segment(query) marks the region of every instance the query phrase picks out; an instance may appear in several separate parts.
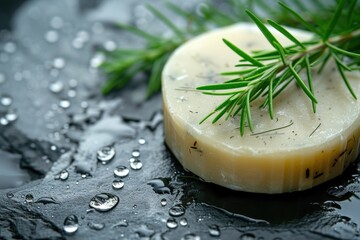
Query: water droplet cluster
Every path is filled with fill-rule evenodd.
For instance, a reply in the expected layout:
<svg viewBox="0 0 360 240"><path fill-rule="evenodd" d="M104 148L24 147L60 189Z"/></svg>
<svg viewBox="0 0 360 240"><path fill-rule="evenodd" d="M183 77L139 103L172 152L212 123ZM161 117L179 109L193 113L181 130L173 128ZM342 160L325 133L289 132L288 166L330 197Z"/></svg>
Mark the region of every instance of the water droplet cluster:
<svg viewBox="0 0 360 240"><path fill-rule="evenodd" d="M118 190L123 188L125 184L124 180L122 179L128 176L130 172L129 168L123 165L118 165L113 169L115 179L114 179L112 183L112 187L114 190ZM97 157L98 161L105 165L106 164L110 162L115 157L116 153L114 146L105 146L103 147L97 151ZM134 150L133 150L131 154L132 158L129 160L130 164L129 164L131 169L134 170L139 170L141 169L143 165L139 158L140 156L140 150L136 149ZM144 145L147 141L141 137L138 141L139 145Z"/></svg>
<svg viewBox="0 0 360 240"><path fill-rule="evenodd" d="M6 110L4 113L0 114L0 125L4 126L8 125L13 122L15 122L18 118L18 113L16 109L10 107L13 103L13 99L10 95L6 94L2 94L1 96L0 94L0 106L4 107ZM1 74L0 77L1 79Z"/></svg>

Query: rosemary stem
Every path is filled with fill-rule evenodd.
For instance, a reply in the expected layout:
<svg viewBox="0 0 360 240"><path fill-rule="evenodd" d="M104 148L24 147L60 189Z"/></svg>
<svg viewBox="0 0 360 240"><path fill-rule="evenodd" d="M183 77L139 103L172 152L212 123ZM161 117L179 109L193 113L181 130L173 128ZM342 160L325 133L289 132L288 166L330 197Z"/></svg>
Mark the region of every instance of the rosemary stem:
<svg viewBox="0 0 360 240"><path fill-rule="evenodd" d="M287 60L290 61L295 61L303 57L307 54L310 54L324 49L328 47L327 44L327 42L331 44L337 44L341 42L349 40L360 36L360 29L345 35L335 36L331 38L324 42L322 41L319 43L309 48L307 48L297 54L293 55L294 56L289 56Z"/></svg>

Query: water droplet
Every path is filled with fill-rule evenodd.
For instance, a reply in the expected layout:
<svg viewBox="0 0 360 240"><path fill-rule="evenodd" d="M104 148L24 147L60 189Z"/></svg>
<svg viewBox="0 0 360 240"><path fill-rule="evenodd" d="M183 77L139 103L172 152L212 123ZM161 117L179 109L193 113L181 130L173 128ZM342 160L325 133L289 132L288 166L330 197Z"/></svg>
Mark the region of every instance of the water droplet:
<svg viewBox="0 0 360 240"><path fill-rule="evenodd" d="M125 177L129 174L129 170L126 166L120 165L121 166L117 166L114 170L114 174L119 177Z"/></svg>
<svg viewBox="0 0 360 240"><path fill-rule="evenodd" d="M63 82L59 81L55 81L55 82L49 84L49 90L54 93L58 93L62 91L64 89L64 85Z"/></svg>
<svg viewBox="0 0 360 240"><path fill-rule="evenodd" d="M122 220L112 226L112 228L125 227L127 227L129 225L127 220L125 219Z"/></svg>
<svg viewBox="0 0 360 240"><path fill-rule="evenodd" d="M13 109L10 109L6 112L5 117L8 122L13 122L17 120L18 116L17 110Z"/></svg>
<svg viewBox="0 0 360 240"><path fill-rule="evenodd" d="M143 165L141 161L139 159L135 159L131 162L130 163L130 167L134 170L139 170L141 169Z"/></svg>
<svg viewBox="0 0 360 240"><path fill-rule="evenodd" d="M138 28L143 29L145 29L149 24L150 20L152 20L153 16L153 14L142 4L138 4L140 5L135 6L134 10L135 20L135 24Z"/></svg>
<svg viewBox="0 0 360 240"><path fill-rule="evenodd" d="M171 194L172 192L172 188L170 185L170 180L167 178L156 178L147 182L148 185L152 186L153 189L155 193L160 194Z"/></svg>
<svg viewBox="0 0 360 240"><path fill-rule="evenodd" d="M122 189L124 187L124 183L123 180L119 179L115 179L112 184L113 189L117 189L115 190Z"/></svg>
<svg viewBox="0 0 360 240"><path fill-rule="evenodd" d="M77 93L75 90L72 89L68 90L68 94L67 92L68 97L72 98L76 97Z"/></svg>
<svg viewBox="0 0 360 240"><path fill-rule="evenodd" d="M177 219L172 218L168 218L170 219L167 219L166 226L171 229L177 228L178 224L176 220Z"/></svg>
<svg viewBox="0 0 360 240"><path fill-rule="evenodd" d="M97 158L98 160L103 162L107 162L113 159L116 153L115 150L116 149L112 146L105 146L103 147L97 151Z"/></svg>
<svg viewBox="0 0 360 240"><path fill-rule="evenodd" d="M14 80L17 81L22 81L23 77L23 74L20 72L16 72L14 75Z"/></svg>
<svg viewBox="0 0 360 240"><path fill-rule="evenodd" d="M87 209L86 212L87 214L95 212L95 209L91 208L89 209Z"/></svg>
<svg viewBox="0 0 360 240"><path fill-rule="evenodd" d="M250 233L245 233L241 235L240 238L242 240L255 240L256 238L256 236L254 234Z"/></svg>
<svg viewBox="0 0 360 240"><path fill-rule="evenodd" d="M70 189L70 186L68 185L66 185L66 189Z"/></svg>
<svg viewBox="0 0 360 240"><path fill-rule="evenodd" d="M89 107L89 106L88 102L84 101L83 100L80 104L81 108L85 109Z"/></svg>
<svg viewBox="0 0 360 240"><path fill-rule="evenodd" d="M84 47L85 43L89 40L89 34L85 31L80 31L75 35L77 36L73 39L72 44L72 46L76 49L80 49Z"/></svg>
<svg viewBox="0 0 360 240"><path fill-rule="evenodd" d="M163 207L167 205L167 200L164 198L162 198L160 202L161 206L163 206Z"/></svg>
<svg viewBox="0 0 360 240"><path fill-rule="evenodd" d="M349 192L345 185L337 185L339 186L335 186L328 189L327 191L329 194L338 198L340 198L344 196Z"/></svg>
<svg viewBox="0 0 360 240"><path fill-rule="evenodd" d="M66 99L62 99L61 101L60 99L59 105L61 108L66 109L70 107L71 106L71 102L70 101Z"/></svg>
<svg viewBox="0 0 360 240"><path fill-rule="evenodd" d="M201 240L201 237L193 233L187 233L189 234L185 234L181 239L182 240Z"/></svg>
<svg viewBox="0 0 360 240"><path fill-rule="evenodd" d="M3 126L5 126L9 124L8 120L4 117L1 117L0 120L0 124Z"/></svg>
<svg viewBox="0 0 360 240"><path fill-rule="evenodd" d="M47 155L43 155L42 157L42 161L43 160L48 163L49 159Z"/></svg>
<svg viewBox="0 0 360 240"><path fill-rule="evenodd" d="M32 194L28 194L25 196L25 200L28 204L29 203L33 202L34 198Z"/></svg>
<svg viewBox="0 0 360 240"><path fill-rule="evenodd" d="M7 42L6 44L5 42L3 49L4 47L4 51L10 54L14 53L16 50L16 46L14 42Z"/></svg>
<svg viewBox="0 0 360 240"><path fill-rule="evenodd" d="M221 234L219 226L215 225L211 225L211 227L210 225L208 229L210 236L216 237L219 237Z"/></svg>
<svg viewBox="0 0 360 240"><path fill-rule="evenodd" d="M14 194L10 192L9 192L5 195L9 198L13 198L14 196Z"/></svg>
<svg viewBox="0 0 360 240"><path fill-rule="evenodd" d="M78 81L75 79L70 79L69 82L69 87L72 88L76 88L78 85Z"/></svg>
<svg viewBox="0 0 360 240"><path fill-rule="evenodd" d="M65 218L67 219L64 220L64 224L63 228L66 234L73 234L77 231L79 227L78 220L77 216L73 215L71 215Z"/></svg>
<svg viewBox="0 0 360 240"><path fill-rule="evenodd" d="M105 57L103 53L97 53L91 58L90 63L90 67L93 68L97 68L105 61Z"/></svg>
<svg viewBox="0 0 360 240"><path fill-rule="evenodd" d="M58 16L54 16L50 21L50 26L55 29L59 29L63 27L64 23L64 22L62 18Z"/></svg>
<svg viewBox="0 0 360 240"><path fill-rule="evenodd" d="M96 223L90 222L87 224L89 228L97 231L102 230L105 226L105 224L101 223Z"/></svg>
<svg viewBox="0 0 360 240"><path fill-rule="evenodd" d="M133 150L132 155L132 157L136 158L140 157L140 151L138 150Z"/></svg>
<svg viewBox="0 0 360 240"><path fill-rule="evenodd" d="M9 106L11 105L13 101L11 96L6 94L5 94L1 96L0 103L4 106Z"/></svg>
<svg viewBox="0 0 360 240"><path fill-rule="evenodd" d="M47 31L44 36L45 40L50 43L54 43L58 41L59 37L59 35L57 31L51 30L49 31Z"/></svg>
<svg viewBox="0 0 360 240"><path fill-rule="evenodd" d="M77 34L77 38L81 39L83 42L87 42L88 41L90 37L88 32L84 31L79 31Z"/></svg>
<svg viewBox="0 0 360 240"><path fill-rule="evenodd" d="M138 138L138 142L141 146L142 145L146 144L146 140L144 138L140 138L139 140Z"/></svg>
<svg viewBox="0 0 360 240"><path fill-rule="evenodd" d="M50 197L42 197L38 199L37 199L35 203L50 204L58 204L58 203L54 198Z"/></svg>
<svg viewBox="0 0 360 240"><path fill-rule="evenodd" d="M102 194L98 194L92 198L89 205L96 210L102 212L108 211L112 209L118 204L119 200L120 199L116 196L112 194L108 193L100 193Z"/></svg>
<svg viewBox="0 0 360 240"><path fill-rule="evenodd" d="M182 218L182 220L181 218L179 222L181 226L187 226L188 224L188 222L186 218Z"/></svg>
<svg viewBox="0 0 360 240"><path fill-rule="evenodd" d="M196 14L200 16L201 17L205 17L206 14L209 10L209 5L205 3L198 3L200 4L196 5Z"/></svg>
<svg viewBox="0 0 360 240"><path fill-rule="evenodd" d="M54 68L60 69L64 68L66 63L64 59L60 57L56 58L53 60L53 67L56 67Z"/></svg>
<svg viewBox="0 0 360 240"><path fill-rule="evenodd" d="M340 205L334 201L326 201L323 203L323 207L326 209L329 209L334 208L341 209L341 205Z"/></svg>
<svg viewBox="0 0 360 240"><path fill-rule="evenodd" d="M68 179L69 176L69 172L66 170L62 170L60 173L60 180L64 181Z"/></svg>
<svg viewBox="0 0 360 240"><path fill-rule="evenodd" d="M174 217L178 217L184 215L185 213L185 209L182 205L178 204L176 205L175 205L169 209L169 214Z"/></svg>
<svg viewBox="0 0 360 240"><path fill-rule="evenodd" d="M104 48L105 50L110 52L116 50L117 46L115 42L110 40L108 41L106 41L103 46L104 46Z"/></svg>
<svg viewBox="0 0 360 240"><path fill-rule="evenodd" d="M84 42L79 38L74 38L72 42L72 44L73 48L78 49L82 49L84 45Z"/></svg>

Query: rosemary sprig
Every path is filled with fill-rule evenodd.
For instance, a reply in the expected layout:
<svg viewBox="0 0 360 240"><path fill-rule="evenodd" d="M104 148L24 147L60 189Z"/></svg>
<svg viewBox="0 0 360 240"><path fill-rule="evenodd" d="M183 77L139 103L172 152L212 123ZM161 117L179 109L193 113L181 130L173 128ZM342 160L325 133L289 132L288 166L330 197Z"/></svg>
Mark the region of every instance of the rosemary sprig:
<svg viewBox="0 0 360 240"><path fill-rule="evenodd" d="M148 72L150 76L147 93L148 97L159 91L161 87L161 74L163 67L170 55L176 48L189 39L214 27L219 27L231 24L242 18L238 16L234 13L229 16L224 14L211 4L207 4L199 5L198 14L195 13L195 9L192 11L186 11L174 4L168 2L166 5L170 11L184 19L187 23L186 28L182 29L175 25L170 18L166 16L159 10L151 5L146 5L146 8L174 34L170 37L166 38L158 35L154 35L131 25L122 24L118 24L118 27L134 34L146 41L146 47L142 49L118 49L113 52L107 52L107 60L100 66L108 76L107 84L103 86L102 93L107 94L113 90L122 88L140 72Z"/></svg>
<svg viewBox="0 0 360 240"><path fill-rule="evenodd" d="M109 79L102 89L103 94L107 94L114 90L124 88L139 72L144 72L149 74L149 81L147 93L148 97L160 90L161 83L160 74L165 63L169 56L176 48L187 40L204 32L210 29L229 25L241 21L247 21L243 9L247 8L252 9L256 9L274 16L282 22L290 26L299 27L299 21L291 17L288 12L281 9L269 10L268 1L264 0L239 0L221 1L221 8L217 5L216 1L206 0L195 8L190 10L184 10L177 5L167 2L166 6L172 13L183 19L186 23L186 27L181 28L171 21L172 16L167 17L162 11L150 5L146 6L149 11L162 23L174 33L169 37L164 37L158 34L148 32L131 25L123 24L116 24L119 28L135 35L143 39L146 43L144 48L136 49L118 49L113 52L106 52L106 60L101 66ZM320 1L311 1L309 6L313 9L325 9ZM284 0L292 3L297 11L302 8L301 0ZM327 11L323 14L327 17Z"/></svg>
<svg viewBox="0 0 360 240"><path fill-rule="evenodd" d="M147 47L143 49L118 49L113 52L107 53L107 60L101 66L104 71L108 74L109 78L107 84L103 87L102 91L105 95L116 89L121 89L137 74L141 72L147 71L151 72L149 84L147 92L147 96L151 96L155 92L159 91L160 87L160 81L159 81L162 69L172 51L175 49L187 39L186 34L175 26L169 19L156 9L150 5L146 7L160 20L173 31L175 35L173 38L166 39L151 34L130 25L118 24L119 27L132 33L144 39L147 43Z"/></svg>
<svg viewBox="0 0 360 240"><path fill-rule="evenodd" d="M223 75L235 75L235 78L223 83L201 86L197 88L205 94L217 96L218 95L229 97L203 119L201 123L215 114L212 122L214 123L224 116L226 119L240 114L240 134L244 135L246 125L253 131L250 102L262 97L263 101L260 107L268 109L270 118L273 119L274 115L273 99L283 92L293 80L307 96L312 103L313 110L315 113L317 100L313 88L312 70L318 68L320 72L330 59L334 60L344 83L355 100L357 97L347 79L345 72L359 70L360 54L360 14L355 1L339 0L337 3L331 19L327 25L319 23L315 24L306 20L294 10L284 3L280 3L281 7L300 22L306 28L315 34L311 41L301 42L277 22L270 20L266 22L291 41L293 45L285 47L279 42L264 23L251 11L247 10L246 13L257 26L275 50L258 51L248 54L224 38L224 43L233 51L242 58L236 66L241 68L236 71L223 73ZM300 71L306 71L307 83L300 76Z"/></svg>

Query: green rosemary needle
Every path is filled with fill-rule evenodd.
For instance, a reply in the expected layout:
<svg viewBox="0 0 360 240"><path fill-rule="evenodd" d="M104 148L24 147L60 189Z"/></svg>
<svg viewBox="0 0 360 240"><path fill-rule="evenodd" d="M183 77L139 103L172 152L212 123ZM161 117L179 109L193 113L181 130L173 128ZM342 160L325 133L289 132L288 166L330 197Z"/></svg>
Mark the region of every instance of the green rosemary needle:
<svg viewBox="0 0 360 240"><path fill-rule="evenodd" d="M106 52L106 60L101 66L107 76L108 80L102 89L103 94L109 94L111 91L125 87L138 73L143 72L148 73L149 77L147 95L149 97L160 90L161 82L160 74L165 63L170 55L176 48L187 40L196 36L210 29L226 26L241 21L246 21L246 15L243 10L244 8L255 9L269 13L288 25L298 27L298 20L290 18L287 12L280 9L273 10L269 10L268 4L268 0L234 0L224 1L220 4L210 0L204 2L189 10L185 10L175 4L170 3L166 3L166 8L186 23L186 27L181 27L177 26L171 21L172 17L168 17L162 12L161 8L157 9L151 5L146 5L147 9L154 15L155 19L159 21L169 29L173 34L169 37L165 37L155 33L145 31L134 26L125 24L116 24L121 29L131 33L146 41L144 48L136 49L118 49L113 52ZM309 6L313 9L325 9L320 1L312 1ZM292 3L298 9L302 9L302 0L284 0ZM323 15L327 15L326 11Z"/></svg>
<svg viewBox="0 0 360 240"><path fill-rule="evenodd" d="M107 82L102 89L103 94L107 94L116 89L121 89L139 73L144 72L149 73L149 82L147 92L147 98L160 90L161 86L161 72L167 60L171 54L176 48L189 39L206 31L212 28L229 25L244 18L233 13L229 16L224 14L212 4L205 4L197 6L199 14L195 14L195 9L192 11L186 11L174 4L168 2L166 5L169 10L183 19L187 24L186 28L181 29L172 22L170 18L166 16L159 10L151 5L146 5L146 8L163 24L174 34L170 37L164 37L150 33L133 26L124 24L118 24L118 27L134 34L146 41L146 47L142 49L118 49L113 52L106 52L107 60L101 66L109 78ZM238 4L238 1L231 1L232 4Z"/></svg>
<svg viewBox="0 0 360 240"><path fill-rule="evenodd" d="M315 24L306 20L294 10L280 2L281 7L300 22L303 26L314 34L312 41L301 42L277 22L268 19L267 23L291 41L293 45L285 47L278 41L263 22L251 11L247 10L246 13L257 26L275 50L258 51L248 54L224 38L224 43L233 51L242 58L236 66L241 68L236 71L222 73L226 75L235 77L223 83L201 86L196 89L208 95L226 95L229 97L204 118L200 123L215 115L212 122L214 123L224 116L228 118L240 114L240 134L244 135L246 125L253 131L250 102L262 97L263 101L260 107L268 109L270 118L273 119L274 115L273 99L283 92L292 81L296 81L296 83L312 103L313 111L316 112L316 106L317 102L312 83L312 72L316 67L320 72L329 60L333 59L344 83L355 100L357 97L347 79L345 72L359 70L360 56L360 21L359 8L356 8L356 1L339 0L331 18L327 25L319 23ZM300 72L306 71L307 82L301 78Z"/></svg>
<svg viewBox="0 0 360 240"><path fill-rule="evenodd" d="M257 25L274 49L270 51L257 51L250 54L243 51L230 42L224 39L225 44L241 57L237 71L222 74L234 77L230 80L220 84L203 86L196 88L205 94L216 95L228 95L228 98L204 118L202 122L215 114L213 122L217 121L225 115L226 119L240 114L240 134L244 134L246 124L253 131L250 102L261 97L265 100L260 107L268 108L270 119L274 117L273 99L277 97L291 82L295 81L308 97L312 103L312 108L315 113L317 102L312 83L312 71L315 67L320 72L330 59L334 60L337 68L345 84L355 99L356 97L346 77L346 72L359 70L360 60L359 56L360 46L359 27L360 21L360 10L356 0L338 0L334 9L326 1L311 1L305 6L301 0L286 0L289 4L280 3L281 9L269 8L267 1L261 0L232 0L227 2L228 6L225 15L212 0L198 6L196 10L185 10L174 4L168 3L167 8L187 22L185 29L178 27L160 10L148 4L147 9L160 21L173 32L173 36L166 38L153 33L147 32L130 25L119 24L120 28L132 33L145 40L146 46L142 49L118 49L113 52L106 52L107 59L101 66L108 76L108 80L103 89L103 93L107 94L115 89L121 89L140 72L149 73L149 81L147 93L148 97L159 91L161 86L161 73L164 65L171 54L176 48L187 40L210 29L227 25L246 20L244 16L248 15L253 22ZM266 26L256 14L254 10L243 12L244 7L251 9L258 9L275 17L275 20L267 20L268 24L292 41L292 46L284 47L271 33ZM314 39L303 43L297 39L280 24L306 29L314 34ZM306 73L306 81L299 76L302 70ZM320 12L322 14L311 14Z"/></svg>

